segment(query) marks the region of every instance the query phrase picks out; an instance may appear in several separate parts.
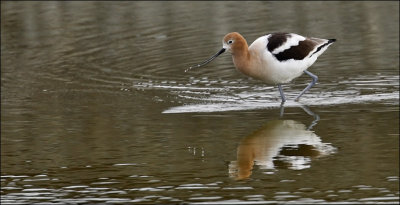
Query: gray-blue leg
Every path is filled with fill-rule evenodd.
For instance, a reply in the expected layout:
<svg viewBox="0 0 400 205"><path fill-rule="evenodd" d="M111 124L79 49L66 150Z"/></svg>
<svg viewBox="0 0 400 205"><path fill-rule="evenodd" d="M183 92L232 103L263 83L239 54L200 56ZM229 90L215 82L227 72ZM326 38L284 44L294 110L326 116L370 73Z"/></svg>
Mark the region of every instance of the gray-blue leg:
<svg viewBox="0 0 400 205"><path fill-rule="evenodd" d="M310 72L306 70L303 72L305 73L311 77L312 78L312 82L298 95L295 99L295 101L299 101L299 98L314 85L315 85L318 79L318 77Z"/></svg>
<svg viewBox="0 0 400 205"><path fill-rule="evenodd" d="M284 113L284 102L282 102L280 106L280 117L283 117Z"/></svg>
<svg viewBox="0 0 400 205"><path fill-rule="evenodd" d="M281 104L282 102L282 104L286 101L285 96L283 92L282 88L280 84L278 84L278 86L280 94L282 100Z"/></svg>

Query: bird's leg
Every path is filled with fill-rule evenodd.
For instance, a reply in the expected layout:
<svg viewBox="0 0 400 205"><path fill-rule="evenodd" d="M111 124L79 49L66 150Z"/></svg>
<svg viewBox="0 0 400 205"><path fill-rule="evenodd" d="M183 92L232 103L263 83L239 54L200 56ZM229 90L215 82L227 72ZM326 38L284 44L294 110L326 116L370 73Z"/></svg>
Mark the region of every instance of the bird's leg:
<svg viewBox="0 0 400 205"><path fill-rule="evenodd" d="M280 94L282 100L281 105L286 101L285 96L282 89L281 84L278 84L278 86Z"/></svg>
<svg viewBox="0 0 400 205"><path fill-rule="evenodd" d="M295 99L295 101L299 101L299 98L314 85L315 85L318 79L318 77L310 72L306 70L303 72L305 73L311 77L312 78L312 82L298 95Z"/></svg>
<svg viewBox="0 0 400 205"><path fill-rule="evenodd" d="M284 114L284 102L282 102L280 106L280 117L282 118Z"/></svg>

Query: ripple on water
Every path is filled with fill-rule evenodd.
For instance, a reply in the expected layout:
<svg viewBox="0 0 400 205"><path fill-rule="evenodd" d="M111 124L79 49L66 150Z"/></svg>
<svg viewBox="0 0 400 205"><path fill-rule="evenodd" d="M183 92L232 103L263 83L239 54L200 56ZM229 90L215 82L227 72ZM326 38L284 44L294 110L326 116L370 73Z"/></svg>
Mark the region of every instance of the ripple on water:
<svg viewBox="0 0 400 205"><path fill-rule="evenodd" d="M216 186L208 186L201 184L185 184L181 185L175 188L176 189L187 189L191 190L206 189L220 189L220 187Z"/></svg>
<svg viewBox="0 0 400 205"><path fill-rule="evenodd" d="M211 103L197 103L169 108L162 113L174 113L197 112L219 112L228 111L247 110L271 108L278 108L281 106L281 102L275 99L272 100L267 98L262 99L258 98L238 98L230 96L220 96L216 95L202 100L203 101L211 101ZM315 106L326 106L344 104L353 104L376 103L383 102L381 103L397 105L398 104L399 92L395 91L396 92L378 94L360 95L355 96L353 95L347 95L338 96L336 92L324 93L323 95L310 97L305 97L299 102L289 101L285 102L285 107L298 107L302 105ZM188 97L187 98L200 100L202 98ZM257 94L254 92L253 96Z"/></svg>
<svg viewBox="0 0 400 205"><path fill-rule="evenodd" d="M138 164L134 163L123 163L119 164L115 164L112 166L135 166Z"/></svg>
<svg viewBox="0 0 400 205"><path fill-rule="evenodd" d="M236 191L257 190L249 186L234 186L220 187L221 182L218 181L206 184L198 183L182 184L178 186L167 185L163 186L148 186L123 189L82 185L72 185L63 187L59 189L43 188L32 187L24 189L18 192L2 195L1 199L2 203L18 203L37 202L60 203L144 203L157 201L170 202L176 202L187 201L188 203L199 204L205 203L210 204L275 204L284 201L290 203L329 203L326 198L333 199L348 198L347 194L355 195L359 192L371 191L379 193L386 193L386 195L377 197L355 198L344 201L335 200L335 203L392 203L399 200L398 194L394 193L387 189L363 184L337 190L320 191L310 187L300 188L296 191L292 192L288 191L279 191L274 193L271 200L266 200L268 196L261 194L252 194L243 196L243 200L238 199L224 200L224 197L217 194L211 196L209 190L224 190L230 192L236 193ZM167 195L171 190L177 190L195 192L192 196L185 198L177 198ZM146 196L131 198L131 194L142 192ZM147 181L147 177L142 178L137 175L135 178ZM75 198L63 198L72 194ZM399 178L396 176L391 176L387 178ZM91 195L97 197L89 197L89 193ZM116 197L110 197L111 194ZM307 196L313 195L312 198Z"/></svg>
<svg viewBox="0 0 400 205"><path fill-rule="evenodd" d="M148 89L158 89L163 90L182 99L183 106L173 107L166 110L162 113L201 112L212 112L242 110L272 108L280 107L280 98L279 93L275 87L252 80L248 81L244 81L240 79L231 81L223 80L211 80L205 77L201 78L190 77L187 82L183 80L163 81L151 80L138 82L131 85L135 88ZM398 76L379 76L378 80L376 76L360 76L353 79L347 79L332 83L320 84L314 87L310 92L306 93L299 103L290 100L294 98L303 89L303 85L289 84L284 86L285 96L290 99L285 103L285 107L296 107L300 105L319 106L326 106L344 104L358 104L373 103L398 104L399 98L399 87Z"/></svg>

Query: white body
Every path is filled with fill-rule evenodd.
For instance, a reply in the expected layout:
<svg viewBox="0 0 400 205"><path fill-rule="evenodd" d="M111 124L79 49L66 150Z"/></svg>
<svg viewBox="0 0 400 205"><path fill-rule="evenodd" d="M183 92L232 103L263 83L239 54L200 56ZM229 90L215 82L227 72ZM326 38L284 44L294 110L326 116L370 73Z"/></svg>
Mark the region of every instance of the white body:
<svg viewBox="0 0 400 205"><path fill-rule="evenodd" d="M268 43L268 39L271 34L257 38L249 47L250 54L253 58L251 62L252 75L251 76L258 79L270 84L278 84L287 83L303 74L303 71L312 65L323 52L327 49L330 44L321 48L318 52L314 53L318 47L328 42L326 39L310 38L307 40L311 40L316 43L314 48L304 59L300 60L288 59L290 60L281 61L277 60L274 56L274 54L277 54L286 50L293 46L297 46L299 42L305 40L306 38L302 36L295 34L290 34L291 36L285 43L275 49L271 53L267 48Z"/></svg>

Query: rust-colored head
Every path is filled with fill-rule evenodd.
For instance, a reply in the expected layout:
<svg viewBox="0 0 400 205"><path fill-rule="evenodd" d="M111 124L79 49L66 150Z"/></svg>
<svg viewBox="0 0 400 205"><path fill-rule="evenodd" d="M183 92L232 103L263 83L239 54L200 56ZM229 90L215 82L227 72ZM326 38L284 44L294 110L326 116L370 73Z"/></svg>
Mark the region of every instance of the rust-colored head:
<svg viewBox="0 0 400 205"><path fill-rule="evenodd" d="M248 47L248 45L245 39L240 34L236 32L231 32L233 33L228 33L223 39L223 48L218 52L210 58L201 63L194 66L191 66L189 69L185 70L185 72L193 68L197 68L203 66L207 64L226 51L229 51L233 56L236 53L243 55L246 55Z"/></svg>
<svg viewBox="0 0 400 205"><path fill-rule="evenodd" d="M225 48L227 52L228 51L233 54L235 54L235 52L240 52L242 51L248 47L248 45L246 41L242 35L237 32L233 32L225 35L223 39L223 48Z"/></svg>

